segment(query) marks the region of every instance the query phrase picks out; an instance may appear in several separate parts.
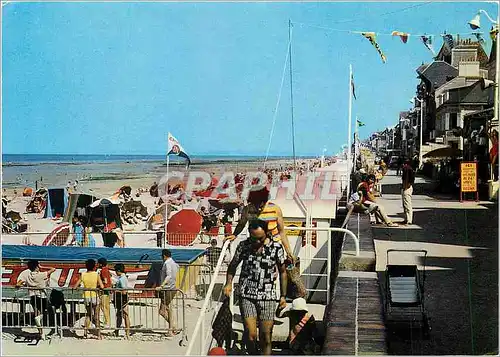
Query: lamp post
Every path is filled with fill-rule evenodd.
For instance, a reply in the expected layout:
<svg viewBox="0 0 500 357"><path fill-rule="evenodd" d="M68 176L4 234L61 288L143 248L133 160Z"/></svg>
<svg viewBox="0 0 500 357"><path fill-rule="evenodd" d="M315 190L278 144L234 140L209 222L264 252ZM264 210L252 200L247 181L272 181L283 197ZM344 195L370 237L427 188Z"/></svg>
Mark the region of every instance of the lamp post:
<svg viewBox="0 0 500 357"><path fill-rule="evenodd" d="M498 16L496 21L491 18L488 13L484 10L480 9L471 21L468 22L468 23L472 30L476 30L480 28L480 17L481 13L485 15L490 22L496 27L497 32L495 41L496 41L495 77L494 96L494 116L493 120L497 122L499 121L499 111L498 94L500 75L500 68L499 63L500 59L500 48L498 38L499 34L498 32L500 24L500 15ZM493 172L494 168L491 164L490 174L490 178L494 178ZM489 142L488 147L489 151L491 148L491 142Z"/></svg>
<svg viewBox="0 0 500 357"><path fill-rule="evenodd" d="M415 96L410 102L414 103L414 100L417 100L420 104L420 118L419 139L419 165L418 169L420 169L422 164L423 156L422 148L423 144L423 112L424 100L420 99Z"/></svg>

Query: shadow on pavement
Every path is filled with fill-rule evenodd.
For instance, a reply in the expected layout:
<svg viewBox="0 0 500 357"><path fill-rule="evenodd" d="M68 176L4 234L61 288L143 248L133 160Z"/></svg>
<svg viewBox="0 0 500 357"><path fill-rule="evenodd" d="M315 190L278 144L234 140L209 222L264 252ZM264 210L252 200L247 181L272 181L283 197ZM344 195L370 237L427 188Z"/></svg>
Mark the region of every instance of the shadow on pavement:
<svg viewBox="0 0 500 357"><path fill-rule="evenodd" d="M421 242L487 248L485 249L469 249L472 258L459 258L447 256L445 248L439 252L440 257L429 256L426 263L429 268L434 267L447 268L443 270L426 270L424 305L430 321L431 330L429 339L425 339L418 333L418 329L398 326L387 332L388 354L405 355L416 355L488 354L498 352L498 205L485 205L489 209L472 209L428 208L414 212L414 221L422 229L388 228L378 227L373 230L375 239L393 241ZM385 305L385 272L379 272L379 285Z"/></svg>

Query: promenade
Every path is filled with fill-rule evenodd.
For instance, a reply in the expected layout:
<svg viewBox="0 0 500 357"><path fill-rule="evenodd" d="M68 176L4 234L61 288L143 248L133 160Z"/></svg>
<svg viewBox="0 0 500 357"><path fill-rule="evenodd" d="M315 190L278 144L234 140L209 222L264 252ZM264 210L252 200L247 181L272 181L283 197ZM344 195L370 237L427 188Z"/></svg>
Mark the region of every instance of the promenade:
<svg viewBox="0 0 500 357"><path fill-rule="evenodd" d="M404 339L400 336L388 334L388 354L481 354L498 352L498 203L482 202L460 202L447 196L439 196L432 193L432 183L417 177L414 187L413 203L414 215L412 226L403 226L396 228L374 227L373 231L377 261L377 273L385 269L385 253L387 249L425 249L429 252L426 264L425 297L425 304L432 328L429 340ZM389 171L382 181L383 196L377 200L386 210L391 218L396 222L403 220L403 211L400 190L401 177L396 176L394 171ZM407 262L416 257L401 252L397 258Z"/></svg>
<svg viewBox="0 0 500 357"><path fill-rule="evenodd" d="M433 194L433 183L417 176L414 188L413 202L414 214L413 225L391 228L370 224L368 216L360 215L359 225L362 256L359 260L352 257L352 248L347 240L344 244L334 298L330 307L326 341L323 354L339 354L442 355L498 353L498 204L489 202L460 202L447 196ZM417 329L389 329L383 318L383 308L385 301L385 270L387 249L424 249L428 251L425 267L426 274L424 303L431 327L430 337L426 339ZM382 196L376 201L383 206L392 220L397 223L403 221L403 211L400 189L400 178L391 169L382 181ZM390 255L390 264L416 264L423 272L423 260L415 253L395 252ZM353 213L347 227L356 233L358 225L358 215Z"/></svg>

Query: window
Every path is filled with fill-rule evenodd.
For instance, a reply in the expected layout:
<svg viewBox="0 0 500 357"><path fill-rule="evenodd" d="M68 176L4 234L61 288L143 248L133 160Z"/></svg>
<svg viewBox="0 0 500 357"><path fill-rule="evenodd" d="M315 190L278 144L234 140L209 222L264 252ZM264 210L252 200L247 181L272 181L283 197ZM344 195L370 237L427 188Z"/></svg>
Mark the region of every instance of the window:
<svg viewBox="0 0 500 357"><path fill-rule="evenodd" d="M458 123L457 124L458 117L457 113L450 113L450 125L449 129L453 129L456 128Z"/></svg>

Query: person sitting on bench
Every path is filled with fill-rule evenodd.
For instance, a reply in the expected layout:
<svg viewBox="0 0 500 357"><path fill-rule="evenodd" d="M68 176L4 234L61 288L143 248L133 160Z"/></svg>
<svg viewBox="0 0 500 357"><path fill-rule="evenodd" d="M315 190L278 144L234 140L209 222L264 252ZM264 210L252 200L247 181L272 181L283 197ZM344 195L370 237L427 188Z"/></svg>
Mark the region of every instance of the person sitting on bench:
<svg viewBox="0 0 500 357"><path fill-rule="evenodd" d="M383 222L389 227L396 227L397 225L390 220L386 214L384 208L379 204L375 203L375 198L372 192L371 193L371 188L375 182L375 175L371 174L370 173L364 181L360 183L357 189L360 199L362 207L360 208L366 207L366 208L370 214L374 214L376 219L377 223Z"/></svg>

